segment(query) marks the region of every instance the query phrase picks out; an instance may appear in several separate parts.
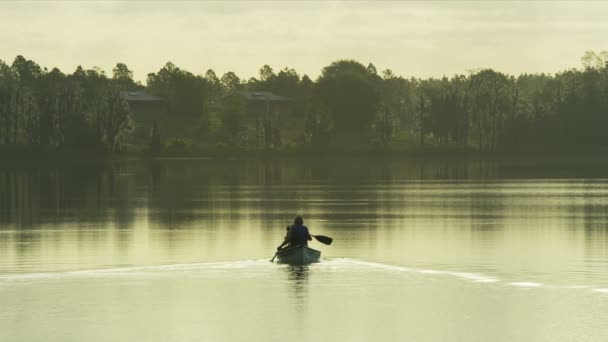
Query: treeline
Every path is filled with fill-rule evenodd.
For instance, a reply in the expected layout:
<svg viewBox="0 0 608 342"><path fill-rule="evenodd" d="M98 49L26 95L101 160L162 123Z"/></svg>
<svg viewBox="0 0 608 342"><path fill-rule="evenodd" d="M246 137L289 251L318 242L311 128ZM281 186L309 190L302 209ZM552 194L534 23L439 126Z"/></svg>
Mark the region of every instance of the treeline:
<svg viewBox="0 0 608 342"><path fill-rule="evenodd" d="M49 70L19 55L10 66L0 60L0 145L6 147L35 146L47 149L75 148L118 151L139 123L131 118L129 106L119 92L146 88L149 93L167 99L168 120L198 126L195 138L189 137L192 146L230 146L243 149L294 148L339 149L372 147L397 150L428 146L453 147L483 151L516 151L534 148L550 149L598 147L608 144L608 136L604 131L608 125L608 52L596 53L589 51L581 58L583 67L554 74L524 74L517 77L486 69L450 77L422 79L400 77L388 69L379 73L372 63L366 66L351 60L336 61L323 69L316 81L289 68L276 72L266 64L261 68L257 77L242 81L233 71L219 77L212 69L198 76L169 63L157 72L148 74L145 88L133 80L133 74L124 63L118 63L109 77L99 68L85 70L80 66L71 74L65 74L56 68ZM246 100L238 93L243 90L268 91L291 99L289 113L279 122L272 122L273 137L261 146L244 139L251 126ZM181 138L164 133L162 125L155 128L146 149L159 152L170 138Z"/></svg>
<svg viewBox="0 0 608 342"><path fill-rule="evenodd" d="M43 69L36 63L18 55L10 66L0 60L0 145L12 147L25 146L46 149L70 148L116 150L123 135L127 134L130 129L129 106L120 95L120 91L142 87L133 81L132 74L124 64L117 64L113 71L113 78L108 78L103 71L98 68L86 70L79 66L72 74L65 74L55 67L51 70Z"/></svg>

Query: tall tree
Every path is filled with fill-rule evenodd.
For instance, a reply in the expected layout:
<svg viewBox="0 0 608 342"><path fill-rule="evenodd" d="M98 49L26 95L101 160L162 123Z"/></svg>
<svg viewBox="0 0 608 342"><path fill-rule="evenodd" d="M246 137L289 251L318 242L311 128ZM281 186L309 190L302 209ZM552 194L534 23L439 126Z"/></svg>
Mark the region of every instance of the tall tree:
<svg viewBox="0 0 608 342"><path fill-rule="evenodd" d="M234 91L240 88L241 84L240 78L233 72L229 71L224 74L221 79L221 83L228 93L229 92Z"/></svg>
<svg viewBox="0 0 608 342"><path fill-rule="evenodd" d="M370 74L365 66L355 61L349 60L342 60L333 63L323 69L322 73L317 82L316 93L331 113L334 124L334 133L338 141L342 144L349 144L355 141L361 141L362 137L366 136L369 129L370 129L380 102L380 93L376 82L378 76Z"/></svg>
<svg viewBox="0 0 608 342"><path fill-rule="evenodd" d="M133 72L128 68L126 64L122 63L117 63L113 70L113 76L112 78L116 83L121 90L129 90L134 89L137 87L136 83L133 79Z"/></svg>

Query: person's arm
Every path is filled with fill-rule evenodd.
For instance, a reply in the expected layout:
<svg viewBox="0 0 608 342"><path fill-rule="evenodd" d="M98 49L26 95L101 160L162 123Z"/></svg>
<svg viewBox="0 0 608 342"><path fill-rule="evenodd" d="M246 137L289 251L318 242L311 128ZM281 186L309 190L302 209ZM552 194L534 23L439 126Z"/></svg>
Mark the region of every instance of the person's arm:
<svg viewBox="0 0 608 342"><path fill-rule="evenodd" d="M312 241L312 237L309 232L308 228L306 228L306 232L308 236L308 240L311 241Z"/></svg>
<svg viewBox="0 0 608 342"><path fill-rule="evenodd" d="M277 251L281 249L290 242L286 241L288 240L286 238L282 243L282 244L277 247Z"/></svg>
<svg viewBox="0 0 608 342"><path fill-rule="evenodd" d="M291 239L291 227L288 227L289 229L286 235L282 244L277 247L277 250L279 250L286 245L290 243Z"/></svg>

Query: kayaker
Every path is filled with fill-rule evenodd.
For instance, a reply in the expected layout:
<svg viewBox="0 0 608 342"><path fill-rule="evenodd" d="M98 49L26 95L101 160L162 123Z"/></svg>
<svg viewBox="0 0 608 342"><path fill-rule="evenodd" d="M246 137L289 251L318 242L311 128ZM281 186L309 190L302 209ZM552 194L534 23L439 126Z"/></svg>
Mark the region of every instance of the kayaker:
<svg viewBox="0 0 608 342"><path fill-rule="evenodd" d="M307 245L308 241L313 240L309 232L308 227L304 225L303 217L301 215L297 215L294 219L294 225L287 227L288 231L282 244L276 248L279 250L287 245L292 246L303 245Z"/></svg>

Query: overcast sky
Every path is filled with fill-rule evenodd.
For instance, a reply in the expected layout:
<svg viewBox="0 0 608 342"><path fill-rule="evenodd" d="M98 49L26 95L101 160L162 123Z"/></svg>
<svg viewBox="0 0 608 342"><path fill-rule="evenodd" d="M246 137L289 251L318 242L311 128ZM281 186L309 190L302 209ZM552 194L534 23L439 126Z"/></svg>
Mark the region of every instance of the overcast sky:
<svg viewBox="0 0 608 342"><path fill-rule="evenodd" d="M133 70L136 79L144 81L147 73L158 71L168 60L198 75L211 67L219 74L232 70L243 78L255 76L262 65L268 64L276 70L288 66L314 77L318 76L321 68L338 59L355 59L365 64L373 62L379 71L388 68L401 75L423 77L449 75L483 67L490 67L512 74L527 72L555 72L580 65L580 58L586 50L608 50L608 1L484 2L408 2L301 1L261 2L248 1L200 2L95 1L31 2L0 0L0 59L10 63L19 53L45 67L56 66L66 72L72 72L78 64L86 68L98 66L109 72L116 62L124 62Z"/></svg>

